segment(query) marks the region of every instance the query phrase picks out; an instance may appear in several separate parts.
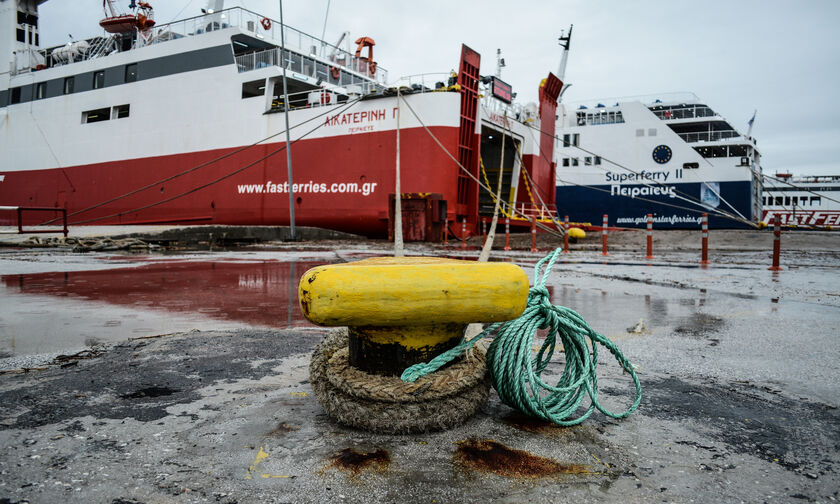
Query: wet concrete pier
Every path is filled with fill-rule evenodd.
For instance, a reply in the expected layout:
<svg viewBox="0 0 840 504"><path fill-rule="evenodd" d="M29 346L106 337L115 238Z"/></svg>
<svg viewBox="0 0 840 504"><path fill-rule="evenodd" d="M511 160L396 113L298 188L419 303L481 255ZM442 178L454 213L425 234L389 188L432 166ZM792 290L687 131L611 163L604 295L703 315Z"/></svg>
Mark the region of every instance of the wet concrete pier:
<svg viewBox="0 0 840 504"><path fill-rule="evenodd" d="M644 234L610 236L610 257L601 257L597 237L574 245L549 282L552 301L579 311L596 330L614 340L637 369L645 394L638 412L618 422L597 414L578 427L562 428L523 417L491 395L489 403L465 425L440 433L403 436L378 435L334 425L313 398L308 381L309 354L325 332L307 323L296 309L295 282L310 266L388 254L388 243L364 240L265 244L244 249L148 253L75 253L61 249L0 248L0 448L0 502L456 502L833 502L840 498L840 388L836 385L840 364L840 233L787 233L783 236L782 272L769 272L771 232L711 232L711 266L699 268L699 235L656 233L653 260L645 260ZM606 407L620 411L633 399L630 380L602 351L599 384ZM493 260L515 261L532 277L534 263L556 244L541 238L542 253L494 251ZM476 251L410 243L408 254L474 258ZM560 354L546 372L559 377L564 361ZM513 248L529 249L528 236Z"/></svg>

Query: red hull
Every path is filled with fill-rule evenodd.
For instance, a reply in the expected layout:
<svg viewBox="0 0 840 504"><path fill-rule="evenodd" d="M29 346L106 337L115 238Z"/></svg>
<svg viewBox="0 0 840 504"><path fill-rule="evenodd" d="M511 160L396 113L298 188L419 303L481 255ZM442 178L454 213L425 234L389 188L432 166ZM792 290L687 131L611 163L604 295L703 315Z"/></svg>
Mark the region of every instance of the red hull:
<svg viewBox="0 0 840 504"><path fill-rule="evenodd" d="M0 186L0 200L4 205L67 207L70 225L143 224L163 223L182 224L289 225L289 194L282 189L287 180L286 154L283 150L263 160L259 160L282 147L282 142L252 147L167 182L159 181L238 150L233 148L127 160L56 169L7 172ZM293 183L302 185L295 195L295 225L320 227L361 234L384 236L387 232L388 194L394 192L395 131L305 140L292 145ZM401 186L403 192L440 192L448 202L450 214L454 215L458 167L422 128L401 130ZM452 154L457 153L458 127L438 127L431 130ZM0 216L0 224L16 225L16 216L4 211ZM150 188L89 210L93 206L127 194L152 183ZM253 163L235 175L230 174ZM171 201L156 204L185 193ZM231 175L216 183L212 182L227 175Z"/></svg>

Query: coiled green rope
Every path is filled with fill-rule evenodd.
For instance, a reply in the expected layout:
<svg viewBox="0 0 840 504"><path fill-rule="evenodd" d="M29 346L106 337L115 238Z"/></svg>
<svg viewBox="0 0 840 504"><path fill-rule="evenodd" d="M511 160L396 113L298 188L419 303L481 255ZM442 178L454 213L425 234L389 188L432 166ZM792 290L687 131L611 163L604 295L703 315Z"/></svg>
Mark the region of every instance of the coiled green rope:
<svg viewBox="0 0 840 504"><path fill-rule="evenodd" d="M579 314L568 308L552 305L545 284L560 252L560 248L540 260L535 267L534 286L530 289L526 309L519 318L503 323L492 324L480 334L437 356L428 362L409 367L400 375L403 381L412 382L425 375L433 372L459 356L483 337L499 329L487 352L487 365L491 375L493 385L503 402L530 416L541 418L562 426L576 425L587 419L595 409L610 417L618 419L627 417L635 411L641 402L641 385L632 365L609 339L593 330ZM598 383L597 379L598 345L604 346L632 378L635 386L636 396L634 403L624 412L616 414L603 407L598 400ZM553 386L544 382L540 377L554 354L558 336L565 352L566 364L559 381ZM532 344L538 329L550 329L538 353L532 358ZM572 418L587 395L591 403L584 413L576 418Z"/></svg>

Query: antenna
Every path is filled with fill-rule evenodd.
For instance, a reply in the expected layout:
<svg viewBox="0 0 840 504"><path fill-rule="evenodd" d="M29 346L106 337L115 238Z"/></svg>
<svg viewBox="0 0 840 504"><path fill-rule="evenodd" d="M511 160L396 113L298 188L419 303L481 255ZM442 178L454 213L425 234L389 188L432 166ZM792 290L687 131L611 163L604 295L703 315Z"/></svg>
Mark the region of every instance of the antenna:
<svg viewBox="0 0 840 504"><path fill-rule="evenodd" d="M572 37L573 24L569 27L568 35L565 34L565 31L561 31L561 34L558 40L559 44L562 48L562 54L560 63L558 68L557 77L562 81L564 81L565 72L567 61L570 45L571 35Z"/></svg>
<svg viewBox="0 0 840 504"><path fill-rule="evenodd" d="M505 63L504 58L501 57L501 49L497 49L497 54L496 52L497 60L497 67L495 76L500 79L501 77L501 69L505 67Z"/></svg>

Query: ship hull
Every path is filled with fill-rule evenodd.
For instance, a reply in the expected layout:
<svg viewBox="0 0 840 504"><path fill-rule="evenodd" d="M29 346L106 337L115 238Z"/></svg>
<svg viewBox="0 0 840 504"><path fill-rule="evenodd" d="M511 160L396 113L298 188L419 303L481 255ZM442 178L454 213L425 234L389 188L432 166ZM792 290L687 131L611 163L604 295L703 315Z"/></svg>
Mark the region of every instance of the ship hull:
<svg viewBox="0 0 840 504"><path fill-rule="evenodd" d="M9 206L67 208L70 224L209 224L288 225L290 221L288 172L284 142L140 158L55 169L6 172L0 187L0 201ZM388 195L394 193L395 181L396 143L394 130L298 141L292 145L293 197L296 225L320 227L373 236L386 235L388 216ZM401 192L441 193L444 200L455 201L459 168L421 127L401 131ZM453 127L435 127L430 130L444 146L457 146L458 129ZM0 224L15 225L17 217L10 212L0 215ZM31 215L29 225L45 220L43 216Z"/></svg>
<svg viewBox="0 0 840 504"><path fill-rule="evenodd" d="M716 212L722 211L737 215L730 205L743 215L748 216L751 203L752 185L750 181L727 181L729 182L681 183L666 186L650 185L597 185L589 187L573 186L557 186L556 197L558 208L566 211L573 222L587 222L597 226L602 223L604 214L608 214L609 226L633 228L646 228L648 213L652 214L655 229L700 229L702 213L709 213L709 228L728 228L739 227L737 221L717 216ZM704 206L693 201L705 201ZM742 227L749 227L745 222Z"/></svg>

